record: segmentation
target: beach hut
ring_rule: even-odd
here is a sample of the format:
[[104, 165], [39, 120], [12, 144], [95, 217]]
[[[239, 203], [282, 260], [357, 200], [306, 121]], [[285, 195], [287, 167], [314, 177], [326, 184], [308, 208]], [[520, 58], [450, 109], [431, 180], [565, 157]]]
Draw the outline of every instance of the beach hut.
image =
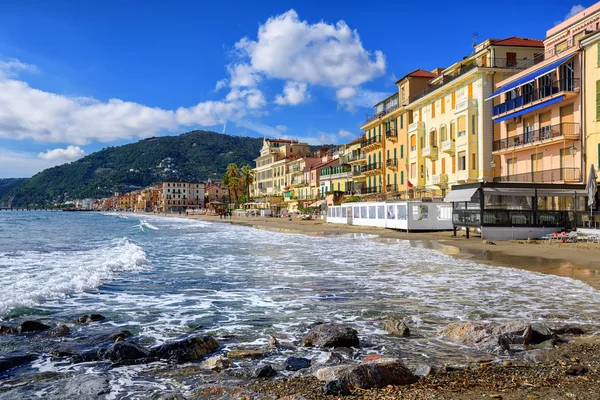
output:
[[214, 215], [218, 215], [222, 214], [226, 212], [226, 204], [217, 200], [213, 200], [208, 203], [208, 213]]

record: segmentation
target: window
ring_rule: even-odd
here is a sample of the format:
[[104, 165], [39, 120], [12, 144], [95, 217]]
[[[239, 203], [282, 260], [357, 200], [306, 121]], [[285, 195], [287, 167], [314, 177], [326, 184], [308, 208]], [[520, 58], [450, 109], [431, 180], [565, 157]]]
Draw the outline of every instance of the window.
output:
[[[404, 171], [401, 171], [401, 182], [400, 182], [403, 186], [404, 182]], [[600, 145], [599, 143], [599, 147], [600, 149]], [[598, 165], [600, 165], [599, 163]], [[599, 156], [600, 158], [600, 155]]]
[[458, 170], [461, 171], [467, 170], [466, 169], [466, 152], [464, 151], [458, 153]]
[[453, 92], [451, 95], [451, 109], [454, 110], [456, 106], [456, 92]]
[[435, 101], [431, 103], [431, 118], [435, 118]]
[[419, 121], [422, 121], [422, 109], [419, 109]]
[[436, 130], [432, 130], [429, 135], [430, 142], [429, 143], [430, 146], [435, 147], [437, 144], [437, 134]]
[[411, 146], [410, 150], [412, 151], [416, 151], [416, 135], [412, 135], [410, 140]]
[[416, 174], [416, 163], [412, 163], [411, 166], [411, 178], [415, 178], [417, 177]]
[[405, 98], [405, 88], [406, 87], [402, 86], [401, 91], [401, 100], [404, 100]]
[[557, 44], [554, 49], [555, 51], [555, 55], [559, 54], [567, 49], [567, 44], [566, 40], [562, 42]]
[[456, 158], [457, 157], [453, 156], [451, 158], [451, 165], [452, 173], [455, 173], [456, 171]]
[[432, 161], [431, 166], [432, 164], [432, 172], [431, 170], [432, 175], [435, 175], [436, 173], [436, 161]]
[[446, 126], [444, 125], [443, 124], [440, 128], [441, 141], [443, 142], [447, 140], [446, 135]]
[[472, 115], [471, 118], [471, 130], [472, 134], [476, 134], [476, 119], [475, 115]]
[[442, 158], [441, 163], [441, 173], [443, 174], [447, 173], [445, 171], [445, 158]]
[[473, 85], [474, 84], [470, 83], [468, 85], [468, 99], [472, 99], [473, 97]]
[[450, 140], [454, 140], [455, 136], [455, 126], [454, 122], [451, 122], [450, 125]]
[[403, 124], [404, 126], [403, 121], [403, 115], [400, 115], [400, 121], [399, 126], [400, 124], [400, 129], [403, 129]]
[[401, 145], [400, 150], [400, 158], [404, 158], [404, 149], [403, 145]]
[[458, 126], [457, 131], [458, 129], [458, 137], [461, 137], [466, 135], [466, 117], [462, 116], [460, 117], [459, 117], [457, 122]]
[[472, 170], [476, 170], [476, 157], [475, 153], [472, 153], [472, 157], [471, 162], [472, 166]]
[[424, 137], [422, 137], [424, 136], [420, 137], [420, 149], [423, 149], [425, 146], [424, 141]]
[[445, 97], [443, 97], [440, 101], [441, 111], [442, 116], [445, 112]]

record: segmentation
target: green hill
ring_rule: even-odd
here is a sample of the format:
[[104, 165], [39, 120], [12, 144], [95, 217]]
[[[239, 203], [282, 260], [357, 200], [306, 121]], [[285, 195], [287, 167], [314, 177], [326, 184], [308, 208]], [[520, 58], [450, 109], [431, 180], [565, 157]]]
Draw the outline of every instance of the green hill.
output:
[[85, 198], [91, 197], [96, 198], [109, 196], [117, 192], [126, 192], [167, 179], [196, 179], [203, 180], [220, 178], [229, 163], [254, 165], [253, 160], [259, 153], [263, 139], [227, 135], [206, 131], [193, 131], [177, 136], [168, 136], [145, 139], [138, 142], [116, 147], [109, 147], [73, 162], [44, 170], [0, 196], [0, 202], [14, 196], [12, 206], [22, 206], [30, 204], [44, 204], [57, 200]]
[[[12, 198], [12, 206], [42, 205], [58, 200], [107, 197], [117, 192], [122, 193], [148, 186], [167, 179], [195, 179], [199, 180], [220, 179], [229, 163], [235, 163], [240, 167], [247, 164], [254, 166], [253, 159], [257, 157], [262, 146], [263, 139], [228, 135], [207, 131], [193, 131], [176, 136], [168, 136], [145, 139], [138, 142], [116, 147], [110, 147], [88, 155], [81, 159], [70, 163], [47, 169], [26, 180], [8, 180], [4, 186], [0, 183], [0, 204]], [[315, 149], [323, 146], [310, 147]]]

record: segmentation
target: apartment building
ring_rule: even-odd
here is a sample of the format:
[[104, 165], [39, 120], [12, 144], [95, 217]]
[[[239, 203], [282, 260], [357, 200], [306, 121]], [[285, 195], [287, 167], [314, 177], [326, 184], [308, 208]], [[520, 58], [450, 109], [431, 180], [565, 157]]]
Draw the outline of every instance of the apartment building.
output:
[[490, 166], [492, 160], [493, 124], [491, 117], [493, 104], [484, 101], [494, 92], [494, 84], [532, 65], [537, 56], [543, 52], [544, 44], [538, 40], [514, 37], [503, 39], [488, 39], [474, 48], [474, 53], [449, 67], [438, 72], [437, 76], [430, 81], [428, 87], [410, 98], [410, 103], [406, 108], [412, 111], [413, 121], [408, 127], [409, 144], [409, 181], [417, 192], [424, 192], [435, 197], [442, 196], [452, 185], [491, 180], [493, 175]]
[[205, 185], [203, 182], [193, 181], [165, 181], [163, 184], [162, 198], [163, 196], [163, 211], [168, 212], [185, 212], [188, 208], [193, 209], [204, 208], [205, 204]]

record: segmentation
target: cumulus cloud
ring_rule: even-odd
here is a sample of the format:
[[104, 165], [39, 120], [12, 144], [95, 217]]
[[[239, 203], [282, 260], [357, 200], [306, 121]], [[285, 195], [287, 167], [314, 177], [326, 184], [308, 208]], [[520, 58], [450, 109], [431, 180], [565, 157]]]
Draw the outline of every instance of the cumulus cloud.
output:
[[17, 59], [13, 58], [4, 58], [0, 54], [0, 78], [7, 77], [12, 77], [16, 76], [20, 72], [37, 72], [35, 65], [24, 63]]
[[9, 150], [0, 148], [0, 178], [17, 178], [30, 177], [39, 172], [45, 169], [62, 164], [64, 161], [49, 160], [37, 157], [35, 154], [27, 152]]
[[359, 136], [357, 134], [344, 130], [340, 130], [337, 135], [343, 138], [350, 138], [355, 136]]
[[349, 111], [356, 111], [356, 109], [365, 108], [370, 108], [377, 103], [387, 97], [389, 93], [373, 91], [365, 89], [357, 89], [348, 87], [339, 89], [336, 94], [339, 105], [343, 108]]
[[351, 87], [342, 87], [336, 91], [336, 98], [340, 101], [344, 101], [356, 95], [357, 91], [355, 88]]
[[385, 73], [385, 57], [381, 51], [370, 52], [364, 49], [358, 33], [350, 28], [343, 20], [334, 24], [329, 24], [322, 21], [315, 24], [300, 20], [296, 11], [290, 10], [284, 14], [269, 18], [266, 23], [260, 26], [256, 41], [246, 37], [237, 42], [235, 46], [238, 53], [249, 59], [249, 64], [253, 70], [268, 77], [331, 87], [339, 87], [349, 85], [359, 85]]
[[283, 90], [283, 94], [277, 95], [275, 99], [275, 103], [281, 105], [297, 105], [305, 102], [310, 99], [310, 95], [307, 90], [307, 84], [298, 82], [287, 82]]
[[579, 4], [578, 5], [574, 5], [570, 10], [565, 16], [563, 20], [564, 21], [574, 16], [584, 10], [585, 10], [585, 7], [583, 5]]
[[85, 151], [78, 146], [71, 145], [66, 148], [58, 148], [44, 152], [38, 153], [38, 158], [50, 161], [57, 162], [68, 162], [76, 160], [81, 158], [85, 156]]

